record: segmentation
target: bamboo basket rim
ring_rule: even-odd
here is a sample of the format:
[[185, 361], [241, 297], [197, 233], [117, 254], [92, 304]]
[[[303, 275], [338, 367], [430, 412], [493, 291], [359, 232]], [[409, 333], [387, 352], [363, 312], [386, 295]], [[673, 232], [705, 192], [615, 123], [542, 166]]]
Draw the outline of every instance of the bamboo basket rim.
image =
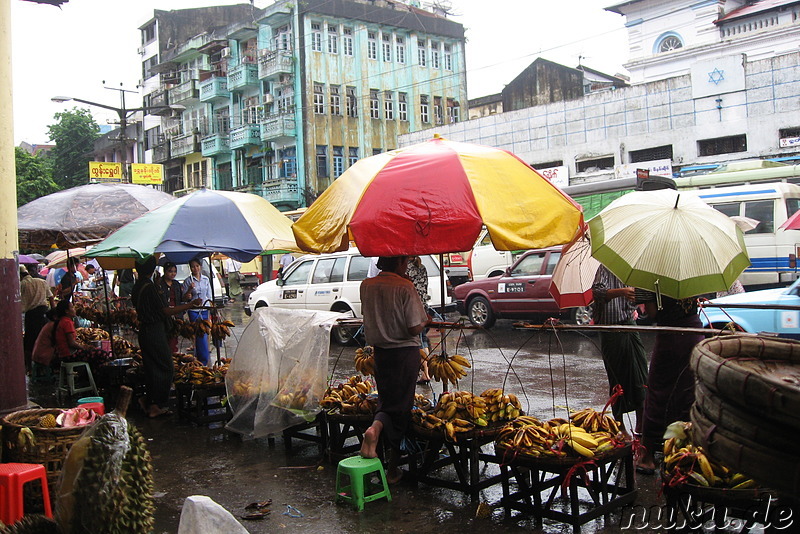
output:
[[64, 428], [65, 427], [56, 427], [48, 428], [30, 424], [39, 420], [42, 416], [50, 414], [56, 416], [66, 409], [58, 408], [42, 408], [38, 409], [33, 409], [21, 410], [10, 413], [3, 418], [1, 422], [3, 427], [16, 428], [28, 428], [36, 432], [45, 432], [56, 435], [61, 434], [66, 435], [79, 434], [83, 432], [88, 425]]

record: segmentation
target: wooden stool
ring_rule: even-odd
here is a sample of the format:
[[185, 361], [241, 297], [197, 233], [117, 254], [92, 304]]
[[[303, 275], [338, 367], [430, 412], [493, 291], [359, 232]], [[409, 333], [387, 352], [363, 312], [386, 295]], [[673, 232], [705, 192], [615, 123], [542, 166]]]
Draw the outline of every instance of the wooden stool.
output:
[[52, 518], [47, 476], [44, 466], [39, 464], [11, 463], [2, 463], [0, 467], [0, 521], [8, 526], [22, 519], [24, 512], [23, 487], [25, 483], [37, 480], [41, 481], [44, 511], [47, 518]]
[[[59, 379], [57, 391], [58, 397], [63, 393], [67, 393], [70, 397], [76, 394], [91, 392], [98, 397], [98, 391], [96, 387], [90, 367], [87, 362], [62, 362], [59, 375]], [[76, 387], [75, 382], [75, 378], [77, 375], [77, 369], [84, 368], [87, 374], [88, 380], [88, 386], [82, 387]]]
[[[384, 497], [391, 502], [391, 496], [382, 463], [379, 458], [369, 459], [355, 456], [346, 458], [339, 462], [337, 470], [336, 491], [337, 499], [354, 504], [358, 511], [362, 511], [365, 503]], [[365, 477], [374, 473], [379, 473], [383, 489], [375, 493], [365, 496]], [[349, 485], [342, 485], [342, 476], [349, 476]]]

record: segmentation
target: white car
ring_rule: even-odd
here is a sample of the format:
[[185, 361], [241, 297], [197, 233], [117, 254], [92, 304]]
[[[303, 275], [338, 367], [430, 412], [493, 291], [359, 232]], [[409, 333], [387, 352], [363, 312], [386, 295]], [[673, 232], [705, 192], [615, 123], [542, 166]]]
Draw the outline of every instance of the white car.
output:
[[[351, 249], [346, 252], [318, 255], [307, 255], [299, 258], [290, 265], [280, 279], [260, 284], [250, 295], [244, 311], [249, 315], [257, 308], [267, 306], [286, 308], [347, 312], [352, 312], [355, 317], [361, 317], [360, 284], [366, 278], [372, 258], [361, 256], [357, 249]], [[432, 256], [422, 256], [422, 260], [428, 274], [428, 306], [438, 310], [441, 303], [441, 282], [439, 265]], [[354, 333], [349, 328], [333, 328], [333, 339], [340, 344], [347, 344], [353, 341]], [[449, 281], [445, 280], [445, 307], [453, 307]]]
[[494, 248], [489, 235], [488, 230], [484, 227], [473, 249], [469, 254], [469, 268], [472, 276], [472, 280], [476, 281], [497, 276], [503, 275], [506, 271], [524, 251], [500, 251]]

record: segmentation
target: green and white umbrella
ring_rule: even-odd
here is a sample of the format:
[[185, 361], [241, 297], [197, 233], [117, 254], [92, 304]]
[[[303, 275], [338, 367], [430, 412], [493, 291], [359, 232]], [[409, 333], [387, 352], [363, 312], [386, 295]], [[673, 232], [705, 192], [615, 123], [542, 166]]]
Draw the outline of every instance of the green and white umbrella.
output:
[[628, 285], [657, 292], [678, 299], [719, 291], [727, 290], [750, 263], [741, 230], [733, 220], [705, 203], [693, 193], [664, 190], [632, 192], [614, 201], [588, 222], [592, 247], [592, 255]]

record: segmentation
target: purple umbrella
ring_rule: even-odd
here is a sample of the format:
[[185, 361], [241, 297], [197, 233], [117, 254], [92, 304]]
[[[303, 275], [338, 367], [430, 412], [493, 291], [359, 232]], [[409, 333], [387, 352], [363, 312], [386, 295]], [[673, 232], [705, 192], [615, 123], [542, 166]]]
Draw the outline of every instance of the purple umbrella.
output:
[[39, 262], [37, 259], [32, 257], [28, 255], [21, 254], [18, 256], [18, 260], [19, 264], [38, 264]]

